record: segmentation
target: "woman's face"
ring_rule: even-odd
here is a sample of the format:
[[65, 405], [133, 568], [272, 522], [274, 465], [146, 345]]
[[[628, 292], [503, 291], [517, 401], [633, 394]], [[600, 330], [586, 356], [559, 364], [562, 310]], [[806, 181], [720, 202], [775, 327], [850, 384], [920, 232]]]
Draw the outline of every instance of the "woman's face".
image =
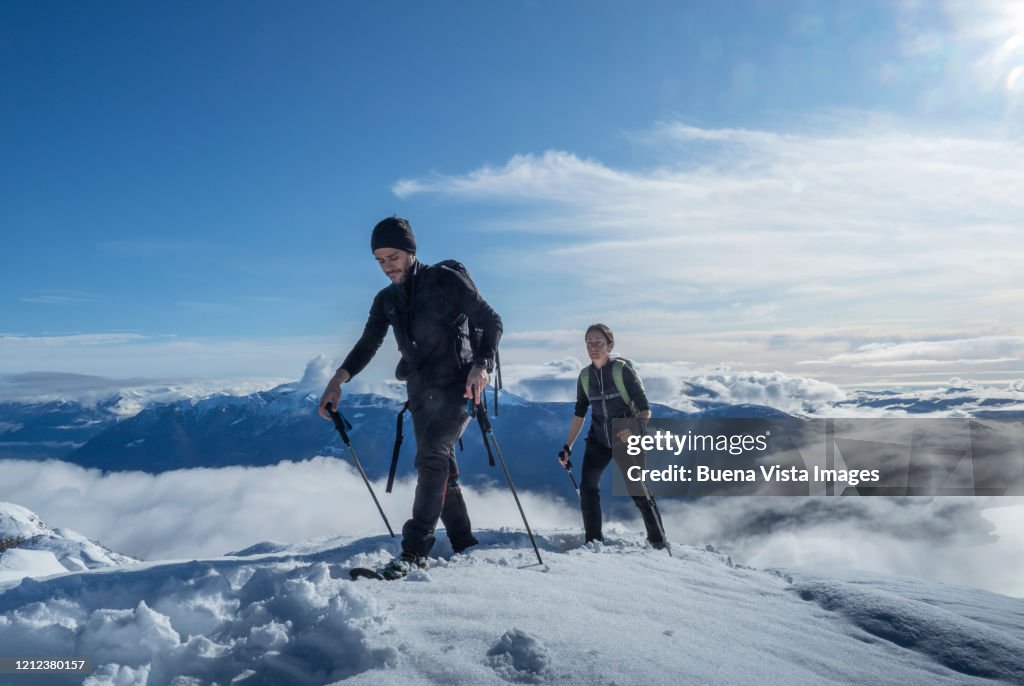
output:
[[597, 367], [601, 367], [608, 361], [611, 349], [606, 338], [598, 331], [590, 331], [585, 338], [588, 355], [591, 360]]

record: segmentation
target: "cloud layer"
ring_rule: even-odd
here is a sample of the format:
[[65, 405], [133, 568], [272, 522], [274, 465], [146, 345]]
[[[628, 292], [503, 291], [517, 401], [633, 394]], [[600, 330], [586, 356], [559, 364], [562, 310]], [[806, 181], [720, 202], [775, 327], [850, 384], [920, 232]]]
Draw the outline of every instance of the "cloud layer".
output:
[[[386, 531], [360, 477], [348, 463], [329, 457], [298, 463], [285, 462], [271, 467], [186, 470], [155, 475], [136, 473], [101, 473], [58, 462], [3, 461], [0, 498], [32, 509], [52, 526], [69, 526], [118, 552], [150, 559], [185, 559], [223, 554], [261, 541], [298, 542], [321, 537], [378, 535]], [[1018, 572], [1024, 562], [1019, 499], [894, 498], [712, 498], [694, 502], [665, 498], [660, 503], [671, 540], [695, 545], [714, 544], [743, 563], [761, 566], [837, 565], [884, 574], [903, 574], [1024, 595]], [[522, 527], [509, 490], [502, 484], [492, 489], [465, 489], [475, 528]], [[533, 493], [519, 493], [533, 529], [581, 528], [578, 506]], [[383, 482], [374, 485], [393, 528], [398, 530], [408, 516], [415, 484], [406, 480], [397, 483], [393, 495], [383, 495]], [[635, 509], [627, 499], [605, 496], [606, 529], [643, 530]]]
[[[732, 405], [751, 404], [770, 406], [785, 412], [805, 414], [817, 412], [847, 398], [846, 392], [833, 384], [806, 377], [786, 375], [780, 372], [764, 372], [735, 370], [724, 367], [704, 369], [685, 363], [654, 363], [634, 360], [635, 366], [643, 381], [649, 400], [685, 411], [695, 411], [699, 409], [693, 401], [700, 400]], [[570, 357], [543, 365], [517, 367], [506, 372], [506, 388], [531, 400], [568, 402], [575, 400], [576, 381], [584, 363], [576, 358]]]

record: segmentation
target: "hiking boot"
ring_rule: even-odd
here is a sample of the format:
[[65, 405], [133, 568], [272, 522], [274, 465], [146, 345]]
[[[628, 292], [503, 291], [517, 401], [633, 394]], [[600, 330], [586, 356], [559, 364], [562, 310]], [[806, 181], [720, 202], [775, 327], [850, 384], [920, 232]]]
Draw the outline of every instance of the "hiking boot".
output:
[[429, 566], [427, 562], [426, 558], [419, 558], [407, 552], [403, 552], [402, 556], [393, 560], [379, 570], [378, 571], [385, 580], [395, 580], [401, 578], [418, 569], [426, 570]]
[[648, 539], [648, 542], [651, 547], [656, 550], [661, 550], [665, 549], [666, 545], [664, 541], [658, 540], [652, 540]]
[[459, 554], [471, 547], [479, 544], [479, 541], [474, 537], [472, 537], [466, 541], [458, 541], [460, 542], [451, 541], [453, 553]]

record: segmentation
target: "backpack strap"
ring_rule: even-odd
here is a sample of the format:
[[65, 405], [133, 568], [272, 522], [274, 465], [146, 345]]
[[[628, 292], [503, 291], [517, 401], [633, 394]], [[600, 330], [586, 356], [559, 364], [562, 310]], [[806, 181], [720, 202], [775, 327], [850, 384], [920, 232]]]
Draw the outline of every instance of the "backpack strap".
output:
[[496, 417], [499, 416], [499, 408], [498, 404], [499, 400], [499, 396], [498, 391], [503, 389], [503, 385], [501, 372], [500, 357], [499, 351], [496, 348], [495, 352], [494, 371], [495, 369], [494, 381], [494, 412]]
[[386, 493], [391, 493], [396, 473], [401, 445], [403, 441], [403, 423], [404, 413], [408, 410], [409, 404], [407, 400], [398, 413], [396, 423], [396, 436], [393, 450], [392, 461], [390, 466], [386, 488]]
[[626, 404], [632, 407], [632, 402], [624, 381], [623, 369], [627, 364], [624, 358], [614, 358], [612, 361], [612, 374], [614, 386]]
[[[463, 263], [452, 259], [446, 259], [432, 265], [451, 274], [462, 282], [472, 292], [479, 294], [479, 290], [468, 269]], [[482, 329], [473, 326], [466, 314], [460, 313], [455, 316], [451, 327], [456, 331], [460, 330], [465, 323], [468, 329], [470, 347], [475, 355], [483, 334]], [[499, 350], [495, 348], [492, 376], [494, 380], [494, 415], [499, 416], [498, 391], [503, 388], [503, 382], [501, 374], [500, 355]], [[452, 303], [448, 302], [449, 308], [452, 309]]]
[[604, 399], [608, 399], [616, 395], [620, 396], [631, 408], [633, 405], [632, 400], [625, 383], [623, 369], [629, 363], [625, 358], [618, 357], [610, 359], [610, 363], [612, 368], [612, 379], [616, 390], [616, 394], [607, 394], [604, 396], [596, 398], [592, 398], [590, 392], [589, 374], [590, 364], [580, 371], [579, 380], [585, 395], [589, 401]]

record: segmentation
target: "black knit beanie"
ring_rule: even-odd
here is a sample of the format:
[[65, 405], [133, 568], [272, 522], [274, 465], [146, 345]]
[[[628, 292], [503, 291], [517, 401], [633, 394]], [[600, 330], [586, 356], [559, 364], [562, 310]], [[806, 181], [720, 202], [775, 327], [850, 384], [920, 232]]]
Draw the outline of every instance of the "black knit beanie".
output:
[[403, 218], [393, 216], [380, 221], [373, 229], [371, 240], [371, 251], [375, 251], [380, 248], [396, 248], [414, 254], [416, 253], [416, 241], [409, 222]]

